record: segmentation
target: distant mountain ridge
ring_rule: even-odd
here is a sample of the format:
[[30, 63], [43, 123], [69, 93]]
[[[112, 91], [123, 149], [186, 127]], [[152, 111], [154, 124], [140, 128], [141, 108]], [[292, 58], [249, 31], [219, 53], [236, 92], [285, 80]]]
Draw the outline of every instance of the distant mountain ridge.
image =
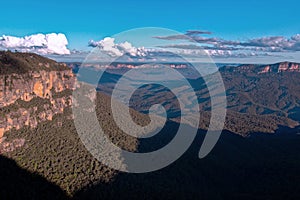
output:
[[272, 64], [263, 64], [265, 65], [257, 64], [243, 64], [236, 66], [232, 66], [230, 65], [221, 67], [220, 70], [222, 72], [231, 72], [250, 73], [258, 73], [256, 74], [271, 73], [290, 72], [300, 72], [300, 63], [285, 61], [284, 62], [280, 62]]

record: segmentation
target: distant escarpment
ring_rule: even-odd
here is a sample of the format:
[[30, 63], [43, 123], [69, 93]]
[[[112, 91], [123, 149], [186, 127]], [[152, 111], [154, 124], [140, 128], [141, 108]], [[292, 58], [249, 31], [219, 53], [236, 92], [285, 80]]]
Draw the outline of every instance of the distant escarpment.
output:
[[298, 125], [300, 121], [300, 64], [291, 62], [280, 62], [280, 63], [261, 65], [249, 64], [245, 64], [238, 66], [225, 66], [220, 69], [226, 90], [228, 112], [226, 124], [229, 130], [233, 132], [247, 134], [254, 132], [267, 132], [273, 133], [281, 126], [286, 126], [293, 127]]
[[[58, 63], [52, 60], [36, 55], [37, 54], [23, 53], [0, 52], [0, 138], [2, 138], [6, 132], [12, 129], [18, 130], [26, 126], [34, 129], [42, 121], [51, 121], [54, 115], [63, 113], [65, 109], [71, 105], [71, 93], [75, 79], [75, 76], [69, 68], [64, 64]], [[13, 148], [5, 148], [9, 150]]]
[[226, 73], [238, 72], [239, 73], [252, 73], [257, 74], [272, 73], [291, 72], [300, 72], [300, 65], [299, 63], [284, 61], [286, 62], [281, 62], [273, 64], [260, 65], [256, 64], [243, 64], [239, 66], [235, 67], [236, 66], [225, 66], [220, 69], [221, 72]]

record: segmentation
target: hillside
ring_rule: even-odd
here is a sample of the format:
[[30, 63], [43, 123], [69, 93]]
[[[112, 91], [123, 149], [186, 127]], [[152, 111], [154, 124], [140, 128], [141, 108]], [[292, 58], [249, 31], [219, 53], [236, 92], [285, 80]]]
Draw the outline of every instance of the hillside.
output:
[[237, 67], [228, 67], [224, 69], [221, 69], [227, 91], [229, 105], [230, 109], [241, 113], [245, 113], [261, 115], [273, 114], [279, 116], [287, 117], [296, 121], [300, 121], [299, 113], [300, 103], [300, 90], [299, 86], [300, 82], [300, 64], [285, 62], [269, 65], [252, 66], [244, 65]]
[[14, 73], [16, 74], [20, 74], [32, 71], [38, 71], [43, 70], [47, 71], [56, 70], [56, 71], [67, 70], [68, 68], [65, 64], [61, 63], [57, 63], [56, 61], [49, 59], [33, 53], [25, 53], [6, 51], [0, 51], [0, 75], [6, 74], [10, 74]]
[[[77, 134], [73, 120], [73, 115], [71, 110], [72, 98], [71, 98], [75, 77], [70, 68], [43, 57], [33, 54], [21, 53], [1, 52], [2, 58], [1, 62], [6, 66], [1, 65], [0, 84], [0, 154], [14, 160], [18, 166], [35, 173], [44, 177], [49, 181], [56, 184], [68, 195], [70, 195], [80, 188], [93, 184], [101, 180], [105, 182], [110, 181], [117, 172], [104, 166], [91, 156], [82, 144]], [[137, 141], [133, 138], [123, 136], [120, 130], [112, 124], [108, 123], [112, 121], [108, 108], [109, 108], [110, 98], [102, 94], [98, 94], [101, 102], [100, 110], [98, 111], [99, 121], [109, 125], [107, 128], [111, 138], [125, 149], [135, 151], [137, 146]], [[137, 113], [132, 115], [143, 121], [144, 117]], [[28, 66], [23, 69], [23, 62], [27, 62]], [[42, 68], [42, 64], [48, 65]], [[12, 68], [7, 71], [6, 68]]]

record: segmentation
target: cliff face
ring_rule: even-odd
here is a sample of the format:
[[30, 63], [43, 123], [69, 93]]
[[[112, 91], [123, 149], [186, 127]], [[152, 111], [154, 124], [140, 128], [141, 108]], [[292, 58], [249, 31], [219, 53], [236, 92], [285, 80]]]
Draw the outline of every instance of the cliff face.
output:
[[[0, 141], [6, 132], [12, 129], [20, 129], [26, 126], [34, 129], [41, 121], [51, 120], [55, 114], [63, 113], [65, 109], [71, 106], [71, 93], [75, 79], [75, 76], [69, 68], [65, 67], [64, 69], [54, 70], [34, 70], [26, 72], [23, 74], [18, 73], [0, 74]], [[47, 65], [47, 63], [42, 63], [39, 65]], [[61, 127], [61, 124], [57, 125]]]
[[4, 107], [10, 105], [14, 103], [19, 99], [28, 102], [32, 100], [33, 98], [38, 97], [46, 99], [53, 100], [52, 92], [58, 93], [63, 91], [67, 89], [71, 89], [74, 81], [74, 76], [71, 70], [65, 70], [63, 71], [52, 71], [48, 72], [46, 71], [32, 72], [24, 74], [20, 74], [0, 75], [0, 107]]
[[296, 63], [286, 62], [281, 62], [283, 63], [278, 63], [270, 65], [263, 66], [263, 68], [260, 72], [260, 73], [275, 72], [300, 72], [300, 64]]
[[226, 73], [230, 73], [235, 72], [239, 73], [256, 74], [273, 73], [290, 72], [300, 72], [300, 65], [299, 63], [287, 62], [279, 62], [281, 63], [278, 63], [267, 65], [244, 64], [237, 67], [233, 66], [225, 66], [220, 69], [221, 72]]

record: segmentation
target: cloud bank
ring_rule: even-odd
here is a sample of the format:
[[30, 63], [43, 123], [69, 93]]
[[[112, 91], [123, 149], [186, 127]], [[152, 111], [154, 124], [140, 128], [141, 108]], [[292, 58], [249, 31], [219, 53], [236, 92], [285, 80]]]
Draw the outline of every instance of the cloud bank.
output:
[[272, 53], [278, 52], [291, 53], [300, 51], [300, 33], [290, 37], [278, 36], [261, 37], [250, 39], [245, 41], [231, 40], [227, 40], [222, 38], [214, 37], [203, 37], [202, 34], [212, 34], [211, 32], [205, 31], [188, 31], [184, 34], [173, 35], [165, 36], [154, 36], [154, 38], [165, 40], [186, 42], [181, 44], [176, 44], [166, 45], [162, 47], [169, 48], [173, 48], [180, 49], [189, 50], [193, 52], [197, 49], [204, 49], [207, 53], [213, 57], [240, 57], [263, 56], [272, 56]]
[[[239, 47], [227, 46], [222, 45], [202, 46], [193, 43], [187, 44], [173, 44], [161, 46], [157, 46], [157, 48], [134, 47], [131, 43], [127, 42], [119, 43], [115, 43], [115, 38], [107, 37], [99, 41], [90, 40], [88, 44], [91, 47], [98, 48], [104, 53], [112, 57], [122, 57], [127, 61], [132, 61], [138, 59], [141, 61], [152, 60], [156, 60], [173, 61], [180, 58], [182, 56], [191, 58], [194, 57], [195, 59], [207, 56], [207, 55], [216, 58], [226, 58], [230, 57], [237, 58], [237, 57], [241, 58], [253, 56], [257, 56], [259, 54], [252, 52], [242, 52], [234, 53], [232, 52], [243, 48]], [[202, 34], [211, 34], [211, 32], [203, 31], [188, 31], [186, 35], [177, 35], [160, 37], [160, 36], [154, 37], [159, 39], [174, 40], [180, 40], [184, 39], [191, 40], [191, 38], [187, 35]], [[209, 38], [207, 39], [202, 39], [208, 44], [212, 44], [218, 40], [214, 38]], [[269, 54], [262, 54], [266, 56]]]
[[41, 54], [45, 55], [50, 54], [66, 55], [70, 54], [70, 52], [67, 47], [68, 43], [68, 41], [65, 35], [61, 33], [55, 34], [57, 33], [52, 33], [48, 34], [36, 34], [23, 37], [8, 36], [4, 35], [0, 38], [0, 49], [5, 50], [14, 50], [22, 52], [29, 52]]

